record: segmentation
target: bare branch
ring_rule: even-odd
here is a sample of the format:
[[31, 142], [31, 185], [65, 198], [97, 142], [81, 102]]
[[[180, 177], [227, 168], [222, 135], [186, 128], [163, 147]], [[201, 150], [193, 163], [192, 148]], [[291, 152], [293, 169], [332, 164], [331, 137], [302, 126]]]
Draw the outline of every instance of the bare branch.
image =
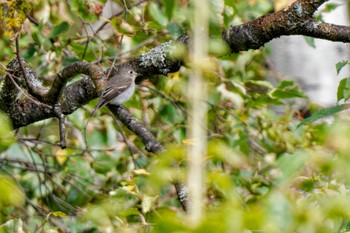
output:
[[251, 49], [258, 49], [266, 43], [275, 38], [285, 35], [301, 35], [330, 40], [333, 41], [338, 41], [346, 43], [350, 42], [349, 27], [334, 25], [316, 21], [313, 17], [313, 15], [318, 8], [328, 0], [298, 0], [287, 8], [279, 12], [265, 15], [254, 20], [241, 25], [232, 26], [228, 29], [223, 31], [222, 36], [223, 40], [228, 43], [233, 53], [244, 51]]
[[111, 111], [124, 125], [138, 136], [143, 142], [146, 147], [146, 150], [150, 152], [155, 153], [159, 152], [165, 149], [161, 143], [156, 140], [156, 139], [150, 131], [145, 127], [134, 117], [133, 117], [127, 109], [121, 106], [119, 106], [108, 104], [107, 106]]
[[307, 21], [297, 30], [295, 31], [299, 31], [304, 34], [303, 35], [312, 37], [317, 38], [340, 42], [349, 43], [350, 41], [350, 27], [346, 26], [330, 24], [331, 23], [323, 23], [312, 19]]
[[65, 127], [65, 117], [63, 113], [62, 112], [61, 105], [59, 104], [55, 104], [54, 109], [55, 114], [59, 121], [59, 129], [60, 139], [59, 146], [63, 149], [67, 148], [66, 147], [66, 141], [65, 136], [66, 132]]
[[[143, 142], [146, 147], [147, 151], [155, 154], [165, 150], [164, 146], [159, 142], [157, 140], [149, 130], [143, 125], [134, 117], [130, 113], [127, 109], [122, 106], [119, 106], [108, 104], [109, 109], [125, 126], [139, 137]], [[185, 211], [187, 210], [188, 190], [186, 186], [176, 181], [174, 184], [178, 198], [182, 207]]]

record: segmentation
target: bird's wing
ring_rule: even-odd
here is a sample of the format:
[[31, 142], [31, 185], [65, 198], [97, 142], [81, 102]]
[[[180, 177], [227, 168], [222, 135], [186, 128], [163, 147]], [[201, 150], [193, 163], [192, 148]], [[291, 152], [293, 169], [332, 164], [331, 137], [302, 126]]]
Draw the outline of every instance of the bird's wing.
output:
[[116, 85], [115, 85], [110, 82], [109, 81], [107, 85], [105, 88], [102, 92], [100, 96], [99, 100], [96, 106], [94, 107], [97, 109], [102, 107], [109, 103], [109, 102], [123, 92], [132, 85], [133, 80], [130, 77], [129, 79], [125, 79], [121, 82]]

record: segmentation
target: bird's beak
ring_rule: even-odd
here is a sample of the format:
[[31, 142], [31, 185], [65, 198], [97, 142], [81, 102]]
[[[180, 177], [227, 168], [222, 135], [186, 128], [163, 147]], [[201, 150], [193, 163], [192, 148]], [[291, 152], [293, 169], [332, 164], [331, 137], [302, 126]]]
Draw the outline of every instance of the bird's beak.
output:
[[143, 75], [137, 72], [136, 74], [136, 78], [134, 79], [140, 79]]
[[143, 79], [142, 80], [143, 75], [139, 73], [136, 73], [135, 81], [137, 84], [141, 83]]

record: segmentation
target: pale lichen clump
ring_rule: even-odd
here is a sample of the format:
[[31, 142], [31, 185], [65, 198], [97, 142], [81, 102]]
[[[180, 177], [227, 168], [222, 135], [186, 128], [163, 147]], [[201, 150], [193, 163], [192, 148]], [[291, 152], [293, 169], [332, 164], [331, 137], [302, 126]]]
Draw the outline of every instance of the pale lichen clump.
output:
[[159, 68], [163, 68], [167, 66], [166, 61], [166, 60], [171, 58], [171, 53], [173, 46], [173, 42], [171, 39], [171, 41], [164, 43], [163, 44], [152, 49], [148, 52], [140, 56], [140, 66], [144, 67], [145, 68], [152, 66]]

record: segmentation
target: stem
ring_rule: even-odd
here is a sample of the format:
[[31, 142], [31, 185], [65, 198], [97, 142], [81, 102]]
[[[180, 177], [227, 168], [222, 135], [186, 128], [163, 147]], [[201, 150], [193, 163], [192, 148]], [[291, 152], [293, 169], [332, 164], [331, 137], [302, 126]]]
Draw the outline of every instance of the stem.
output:
[[199, 0], [195, 0], [194, 21], [193, 27], [194, 33], [193, 38], [191, 59], [193, 67], [193, 72], [190, 78], [188, 87], [189, 91], [189, 102], [190, 108], [189, 127], [189, 137], [194, 142], [188, 146], [189, 169], [188, 174], [189, 199], [188, 206], [190, 223], [194, 226], [199, 224], [203, 215], [203, 209], [205, 188], [204, 183], [204, 165], [207, 147], [207, 135], [205, 130], [207, 123], [207, 108], [205, 104], [203, 104], [203, 100], [207, 100], [206, 83], [203, 77], [203, 69], [206, 65], [208, 39], [208, 1]]

